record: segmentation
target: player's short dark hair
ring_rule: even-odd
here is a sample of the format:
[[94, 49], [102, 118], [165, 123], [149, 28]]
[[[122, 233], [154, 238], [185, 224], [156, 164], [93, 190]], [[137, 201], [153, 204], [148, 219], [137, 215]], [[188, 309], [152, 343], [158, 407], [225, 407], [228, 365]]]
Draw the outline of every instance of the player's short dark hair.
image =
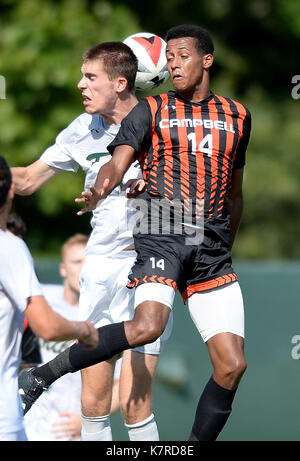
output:
[[85, 52], [83, 56], [83, 61], [101, 59], [105, 70], [110, 80], [112, 80], [118, 77], [125, 77], [127, 81], [129, 93], [134, 91], [136, 74], [137, 73], [138, 61], [130, 47], [122, 42], [116, 41], [104, 42], [94, 46]]
[[176, 39], [186, 37], [194, 37], [197, 41], [197, 46], [198, 50], [201, 54], [213, 54], [214, 50], [214, 45], [211, 37], [208, 31], [197, 25], [187, 24], [183, 24], [181, 25], [175, 26], [169, 29], [165, 37], [165, 41], [167, 42], [172, 39]]
[[21, 217], [16, 213], [11, 213], [8, 215], [7, 222], [7, 229], [15, 235], [19, 237], [24, 239], [26, 232], [27, 229], [25, 224]]
[[3, 156], [0, 155], [0, 208], [5, 204], [9, 190], [11, 186], [12, 180], [12, 176], [11, 171], [8, 164]]

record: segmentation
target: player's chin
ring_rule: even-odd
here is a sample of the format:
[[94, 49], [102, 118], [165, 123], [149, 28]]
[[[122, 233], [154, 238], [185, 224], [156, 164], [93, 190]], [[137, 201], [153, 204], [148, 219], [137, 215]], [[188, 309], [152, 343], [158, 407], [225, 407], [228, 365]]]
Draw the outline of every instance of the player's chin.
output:
[[175, 90], [178, 91], [184, 91], [186, 88], [186, 86], [182, 79], [173, 79], [172, 82]]
[[92, 106], [87, 105], [86, 107], [85, 105], [85, 110], [87, 113], [92, 115], [97, 113], [97, 110]]

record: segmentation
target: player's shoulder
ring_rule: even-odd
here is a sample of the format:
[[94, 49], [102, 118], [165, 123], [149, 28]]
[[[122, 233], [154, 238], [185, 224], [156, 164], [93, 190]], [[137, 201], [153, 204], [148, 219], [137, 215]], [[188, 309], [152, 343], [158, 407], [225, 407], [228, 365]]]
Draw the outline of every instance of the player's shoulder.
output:
[[0, 240], [1, 244], [0, 245], [0, 249], [3, 251], [11, 251], [13, 248], [17, 250], [28, 251], [29, 251], [26, 244], [25, 243], [22, 238], [16, 236], [10, 232], [5, 232], [0, 230]]
[[18, 260], [32, 260], [31, 254], [26, 244], [22, 238], [18, 237], [13, 234], [9, 232], [0, 231], [0, 260], [10, 262], [14, 264]]
[[78, 116], [68, 125], [67, 130], [68, 132], [72, 132], [72, 134], [77, 134], [77, 136], [82, 136], [86, 135], [86, 133], [94, 130], [99, 131], [103, 128], [103, 118], [96, 114], [83, 113]]
[[43, 293], [47, 300], [47, 298], [50, 298], [54, 299], [57, 297], [61, 297], [63, 292], [63, 286], [59, 284], [43, 284], [45, 283], [41, 284], [41, 285], [43, 292]]
[[62, 305], [64, 307], [65, 302], [64, 301], [63, 295], [64, 293], [64, 289], [63, 285], [55, 284], [48, 284], [43, 283], [41, 286], [43, 294], [49, 305], [56, 311], [58, 311], [62, 309]]
[[225, 107], [227, 106], [231, 112], [237, 112], [239, 115], [244, 116], [251, 117], [251, 113], [249, 109], [248, 109], [246, 105], [232, 98], [224, 96], [222, 96], [218, 94], [213, 94], [214, 98], [213, 98], [215, 103], [218, 103]]
[[154, 102], [159, 106], [169, 99], [169, 93], [172, 93], [170, 92], [168, 93], [162, 93], [155, 95], [151, 95], [144, 98], [144, 99], [148, 104]]
[[169, 99], [169, 93], [163, 93], [155, 95], [148, 96], [143, 99], [144, 103], [145, 104], [147, 105], [148, 109], [152, 114], [153, 115], [162, 108], [166, 107], [170, 102]]

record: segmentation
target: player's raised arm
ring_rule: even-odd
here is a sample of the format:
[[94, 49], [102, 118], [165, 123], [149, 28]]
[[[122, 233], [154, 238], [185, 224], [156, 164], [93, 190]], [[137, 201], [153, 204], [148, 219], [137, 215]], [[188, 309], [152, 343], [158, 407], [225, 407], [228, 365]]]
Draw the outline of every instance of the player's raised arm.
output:
[[96, 181], [94, 186], [90, 186], [90, 192], [82, 192], [82, 198], [75, 198], [75, 202], [81, 204], [86, 205], [77, 213], [79, 216], [96, 208], [99, 201], [104, 199], [111, 193], [114, 188], [120, 184], [125, 173], [133, 162], [135, 158], [135, 151], [133, 147], [126, 145], [118, 145], [115, 149], [111, 160], [101, 167], [98, 173]]
[[57, 169], [48, 165], [40, 160], [38, 160], [26, 167], [17, 167], [11, 168], [13, 182], [15, 186], [15, 192], [20, 195], [30, 195], [59, 173], [60, 170]]

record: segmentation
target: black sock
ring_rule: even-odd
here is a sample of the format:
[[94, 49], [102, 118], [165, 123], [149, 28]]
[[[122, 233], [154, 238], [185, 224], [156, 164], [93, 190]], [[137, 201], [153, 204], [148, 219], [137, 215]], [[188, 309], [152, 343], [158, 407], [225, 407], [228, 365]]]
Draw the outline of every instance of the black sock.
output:
[[212, 377], [211, 377], [204, 390], [200, 398], [198, 405], [192, 430], [189, 440], [192, 441], [215, 441], [225, 424], [231, 412], [231, 407], [236, 391], [237, 390], [229, 390], [222, 387], [216, 383]]
[[99, 343], [96, 349], [85, 349], [82, 344], [74, 344], [49, 362], [33, 370], [33, 375], [40, 377], [43, 379], [47, 387], [59, 378], [64, 375], [71, 372], [72, 373], [82, 369], [96, 364], [109, 359], [119, 353], [126, 349], [130, 349], [131, 347], [128, 342], [125, 333], [124, 322], [113, 324], [98, 328], [99, 334]]

